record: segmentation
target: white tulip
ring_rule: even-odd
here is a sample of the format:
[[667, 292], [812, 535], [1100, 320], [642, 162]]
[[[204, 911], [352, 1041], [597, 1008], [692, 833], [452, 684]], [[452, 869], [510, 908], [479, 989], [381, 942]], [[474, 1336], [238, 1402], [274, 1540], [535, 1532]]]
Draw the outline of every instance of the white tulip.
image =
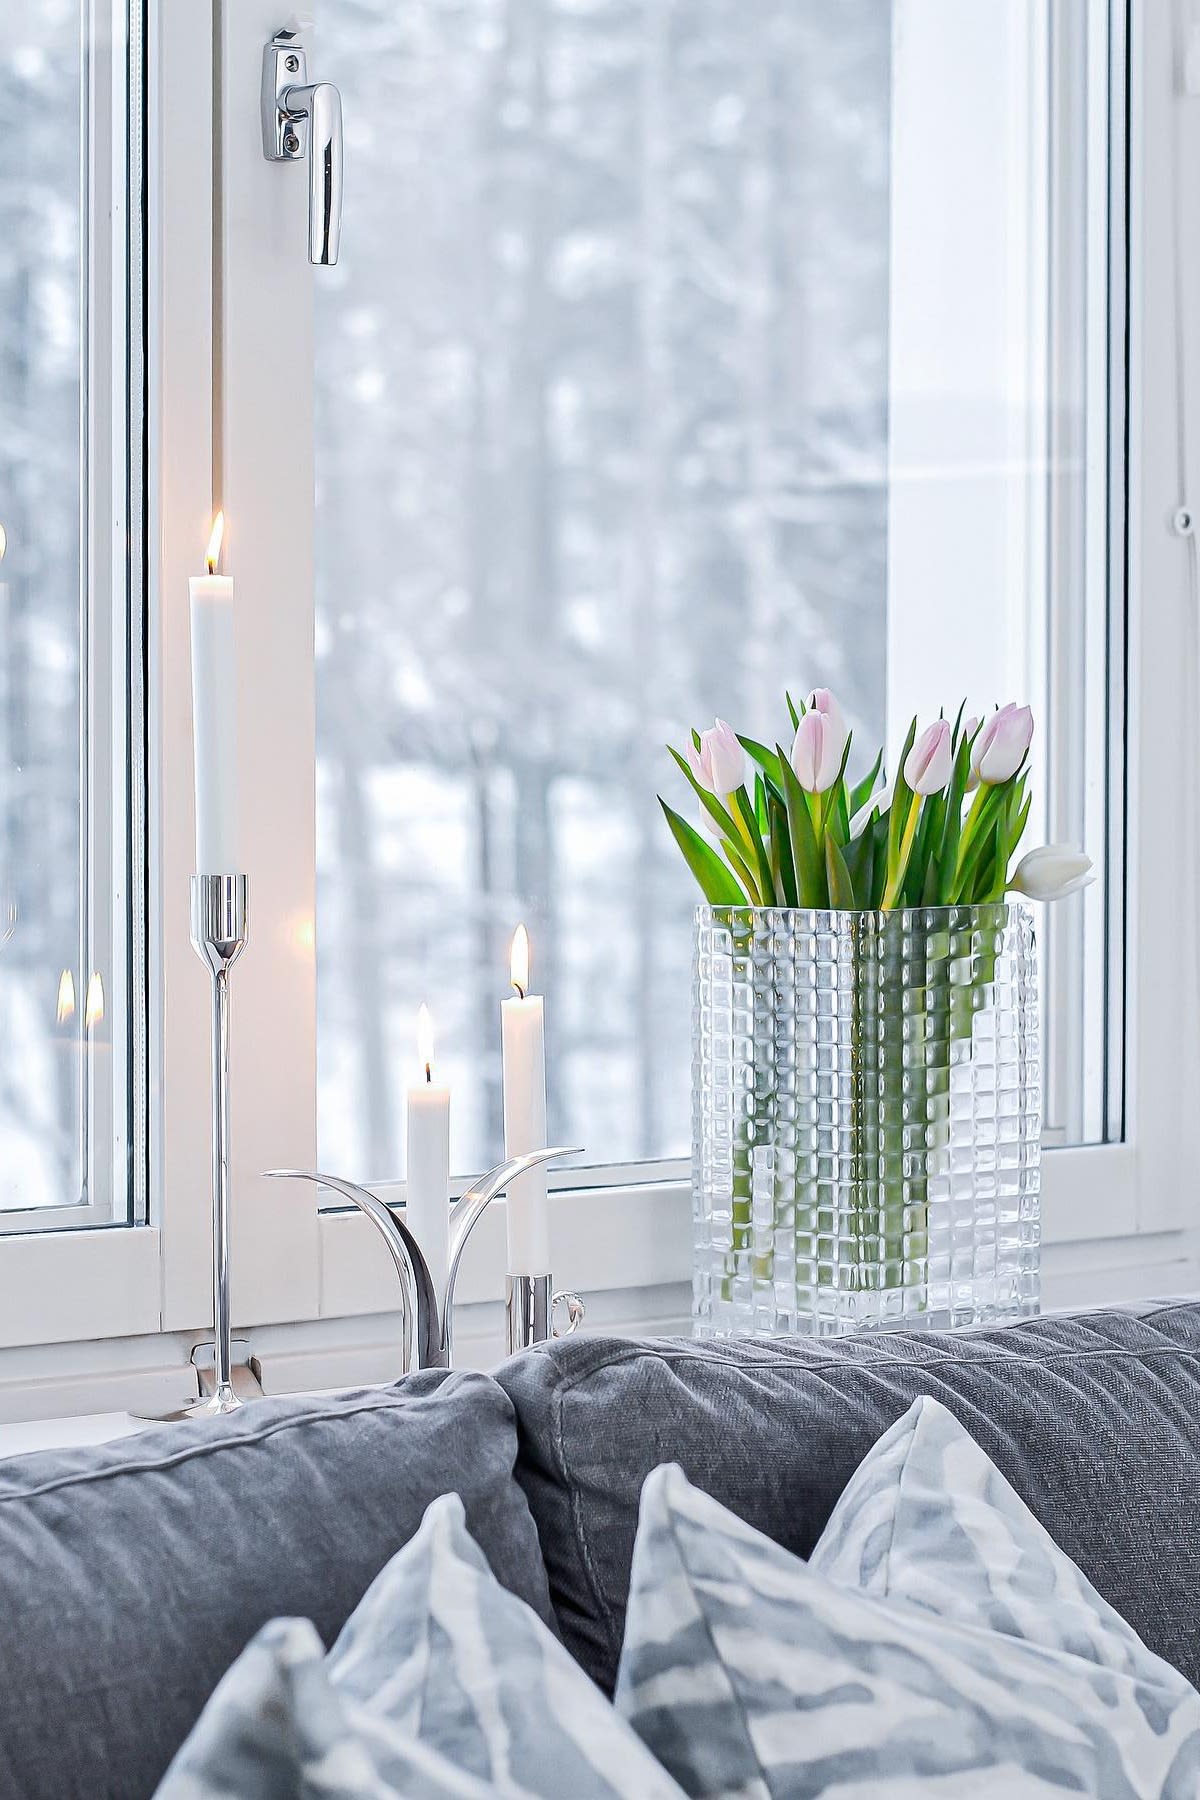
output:
[[891, 784], [887, 782], [881, 773], [875, 791], [850, 819], [849, 826], [850, 841], [856, 840], [866, 828], [876, 810], [883, 814], [891, 804], [892, 796]]
[[1009, 882], [1009, 888], [1038, 901], [1055, 901], [1089, 885], [1095, 878], [1092, 861], [1084, 852], [1068, 845], [1056, 844], [1032, 849], [1020, 861]]

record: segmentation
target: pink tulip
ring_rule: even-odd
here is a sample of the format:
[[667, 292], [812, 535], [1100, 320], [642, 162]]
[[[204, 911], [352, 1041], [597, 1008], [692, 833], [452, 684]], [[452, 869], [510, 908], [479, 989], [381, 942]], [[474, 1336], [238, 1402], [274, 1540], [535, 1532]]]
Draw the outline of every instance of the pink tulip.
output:
[[1028, 706], [1018, 708], [1015, 702], [1010, 702], [996, 712], [986, 721], [976, 737], [972, 752], [972, 773], [981, 781], [988, 784], [999, 784], [1013, 778], [1022, 763], [1031, 743], [1034, 727], [1032, 711]]
[[801, 787], [810, 793], [823, 793], [831, 787], [838, 777], [846, 744], [846, 733], [839, 717], [814, 707], [807, 711], [801, 719], [794, 739], [790, 760]]
[[818, 688], [812, 692], [807, 701], [807, 710], [821, 713], [828, 720], [844, 750], [846, 738], [848, 734], [844, 716], [831, 690], [827, 688]]
[[699, 751], [690, 740], [686, 747], [689, 764], [696, 781], [708, 791], [720, 797], [727, 796], [742, 786], [745, 778], [746, 762], [745, 753], [732, 727], [718, 718], [714, 727], [701, 733]]
[[943, 718], [936, 721], [919, 734], [906, 757], [903, 768], [904, 780], [916, 795], [927, 796], [940, 792], [948, 786], [953, 772], [952, 734], [950, 724]]

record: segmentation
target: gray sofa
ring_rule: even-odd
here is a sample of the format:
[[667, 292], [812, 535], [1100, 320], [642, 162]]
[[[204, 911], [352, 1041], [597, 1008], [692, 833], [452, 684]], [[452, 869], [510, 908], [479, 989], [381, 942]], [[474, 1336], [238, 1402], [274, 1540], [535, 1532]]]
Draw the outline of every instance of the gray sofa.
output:
[[414, 1531], [429, 1500], [450, 1488], [462, 1494], [470, 1529], [501, 1580], [555, 1626], [583, 1666], [605, 1688], [615, 1677], [641, 1481], [661, 1461], [678, 1461], [690, 1479], [790, 1549], [807, 1554], [857, 1461], [919, 1393], [933, 1393], [954, 1411], [1071, 1556], [1154, 1649], [1200, 1684], [1200, 1302], [1037, 1319], [1008, 1329], [814, 1342], [631, 1342], [580, 1336], [512, 1360], [491, 1377], [467, 1373], [415, 1375], [393, 1387], [319, 1398], [262, 1402], [226, 1423], [163, 1427], [100, 1449], [40, 1453], [0, 1463], [0, 1795], [5, 1800], [134, 1800], [150, 1794], [221, 1674], [257, 1629], [275, 1614], [308, 1615], [329, 1642], [376, 1572]]

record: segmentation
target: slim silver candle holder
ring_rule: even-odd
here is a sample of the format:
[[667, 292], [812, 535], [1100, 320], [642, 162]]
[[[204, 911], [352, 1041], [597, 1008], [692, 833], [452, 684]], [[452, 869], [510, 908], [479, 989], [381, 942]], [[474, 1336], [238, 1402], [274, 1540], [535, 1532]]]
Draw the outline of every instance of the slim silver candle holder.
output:
[[245, 874], [219, 875], [196, 874], [191, 881], [191, 942], [210, 973], [212, 1094], [211, 1153], [213, 1332], [211, 1368], [205, 1346], [199, 1346], [192, 1359], [199, 1371], [202, 1392], [200, 1400], [158, 1417], [164, 1420], [223, 1416], [246, 1404], [236, 1390], [232, 1354], [229, 1223], [230, 1177], [229, 1090], [230, 1074], [230, 970], [245, 947], [248, 935], [248, 879]]
[[[407, 1373], [415, 1361], [416, 1368], [452, 1367], [454, 1291], [463, 1252], [476, 1223], [489, 1205], [516, 1177], [542, 1164], [580, 1153], [577, 1149], [554, 1147], [535, 1151], [497, 1166], [465, 1192], [451, 1209], [448, 1272], [443, 1292], [436, 1293], [425, 1257], [406, 1222], [367, 1187], [323, 1172], [288, 1169], [266, 1171], [268, 1177], [304, 1180], [328, 1188], [352, 1202], [369, 1218], [384, 1239], [397, 1274], [401, 1298], [401, 1373]], [[576, 1331], [584, 1315], [584, 1302], [575, 1294], [553, 1294], [550, 1276], [507, 1278], [506, 1291], [507, 1342], [510, 1351]], [[565, 1307], [567, 1324], [562, 1334], [554, 1329], [554, 1312], [558, 1303]]]

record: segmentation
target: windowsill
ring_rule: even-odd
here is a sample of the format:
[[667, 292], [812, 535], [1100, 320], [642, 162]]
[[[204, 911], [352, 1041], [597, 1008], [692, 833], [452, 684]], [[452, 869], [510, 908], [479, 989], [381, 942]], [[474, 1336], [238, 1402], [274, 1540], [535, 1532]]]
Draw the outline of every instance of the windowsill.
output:
[[96, 1445], [134, 1435], [147, 1428], [146, 1422], [124, 1412], [109, 1412], [0, 1425], [0, 1459], [50, 1449]]
[[[151, 1412], [166, 1411], [195, 1397], [187, 1336], [142, 1340], [138, 1368], [120, 1368], [123, 1345], [53, 1346], [55, 1357], [70, 1349], [82, 1360], [77, 1370], [30, 1381], [27, 1352], [0, 1353], [0, 1420], [0, 1459], [41, 1450], [112, 1442], [150, 1428], [148, 1419], [116, 1409], [120, 1404]], [[1128, 1242], [1049, 1246], [1043, 1264], [1043, 1313], [1139, 1303], [1200, 1292], [1200, 1234], [1169, 1233], [1143, 1239], [1133, 1252]], [[268, 1327], [250, 1334], [268, 1398], [386, 1383], [399, 1378], [398, 1314], [387, 1314]], [[674, 1282], [660, 1287], [589, 1293], [586, 1332], [628, 1338], [688, 1335], [689, 1287]], [[501, 1308], [495, 1302], [461, 1307], [456, 1317], [456, 1367], [492, 1370], [503, 1356]], [[11, 1355], [20, 1356], [26, 1368], [18, 1375], [7, 1366]], [[96, 1410], [81, 1410], [89, 1398], [96, 1402]]]

